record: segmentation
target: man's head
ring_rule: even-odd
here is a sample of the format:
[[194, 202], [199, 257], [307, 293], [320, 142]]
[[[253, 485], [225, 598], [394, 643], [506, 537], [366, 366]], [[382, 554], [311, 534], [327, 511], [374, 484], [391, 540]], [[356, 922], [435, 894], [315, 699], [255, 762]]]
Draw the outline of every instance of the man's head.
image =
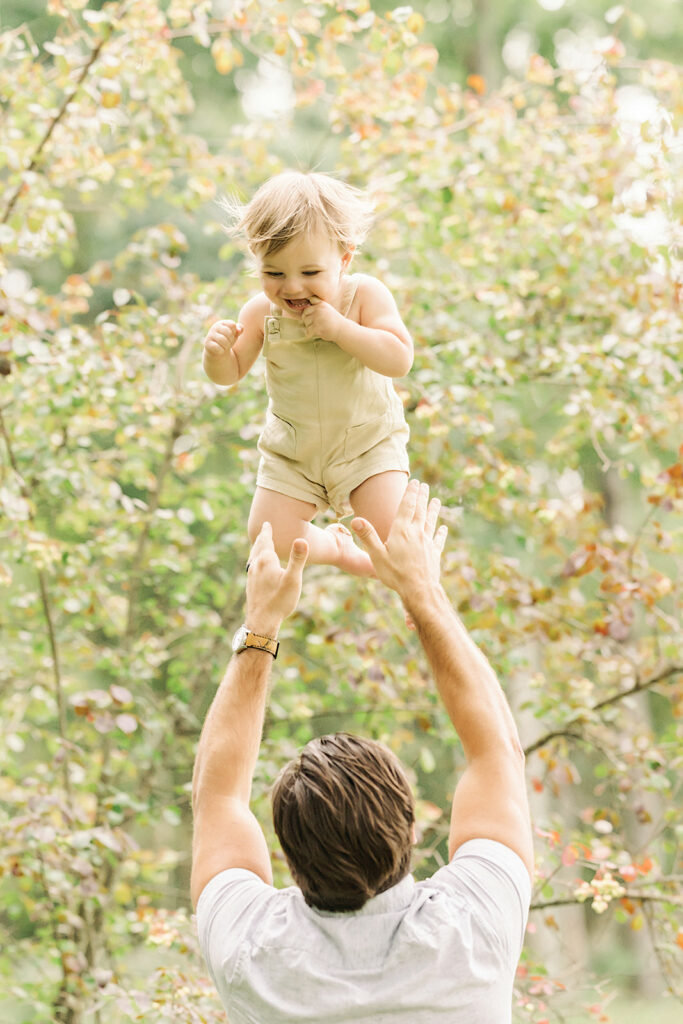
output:
[[381, 743], [342, 733], [317, 738], [306, 745], [299, 756], [282, 770], [274, 785], [272, 795], [274, 827], [294, 878], [309, 905], [328, 911], [358, 910], [370, 898], [400, 881], [409, 871], [414, 821], [414, 799], [402, 766], [393, 753]]

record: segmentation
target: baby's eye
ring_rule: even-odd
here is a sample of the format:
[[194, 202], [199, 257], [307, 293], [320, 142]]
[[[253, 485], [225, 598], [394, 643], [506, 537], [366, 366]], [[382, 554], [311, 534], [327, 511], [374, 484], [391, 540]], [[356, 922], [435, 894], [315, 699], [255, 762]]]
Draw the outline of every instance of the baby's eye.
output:
[[272, 278], [278, 278], [283, 276], [281, 272], [267, 271], [265, 271], [266, 276], [268, 276]]
[[314, 276], [320, 273], [320, 271], [316, 270], [307, 270], [309, 271], [304, 271], [304, 276]]

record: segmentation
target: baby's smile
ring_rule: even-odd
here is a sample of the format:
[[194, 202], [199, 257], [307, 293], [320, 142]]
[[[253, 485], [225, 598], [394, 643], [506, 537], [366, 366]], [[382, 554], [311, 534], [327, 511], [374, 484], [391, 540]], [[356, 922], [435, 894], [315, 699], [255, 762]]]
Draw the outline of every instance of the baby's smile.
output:
[[293, 310], [299, 312], [311, 304], [308, 298], [304, 298], [302, 299], [287, 299], [285, 300], [288, 307]]

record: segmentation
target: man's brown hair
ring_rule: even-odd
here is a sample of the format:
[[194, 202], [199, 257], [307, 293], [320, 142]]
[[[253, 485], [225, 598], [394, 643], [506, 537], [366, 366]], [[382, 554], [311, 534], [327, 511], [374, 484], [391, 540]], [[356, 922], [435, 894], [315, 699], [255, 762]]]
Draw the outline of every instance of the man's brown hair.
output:
[[399, 759], [381, 743], [344, 733], [316, 738], [306, 745], [299, 756], [280, 772], [272, 791], [274, 827], [294, 879], [310, 906], [327, 911], [347, 911], [360, 909], [367, 900], [400, 881], [409, 871], [413, 837], [414, 798]]

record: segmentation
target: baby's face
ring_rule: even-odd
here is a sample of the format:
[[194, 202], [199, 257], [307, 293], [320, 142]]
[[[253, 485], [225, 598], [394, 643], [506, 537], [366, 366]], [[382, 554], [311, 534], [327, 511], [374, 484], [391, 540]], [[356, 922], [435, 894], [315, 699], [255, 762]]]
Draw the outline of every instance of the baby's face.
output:
[[297, 236], [275, 253], [259, 257], [257, 263], [263, 290], [270, 301], [294, 317], [300, 317], [312, 297], [325, 301], [338, 308], [341, 297], [342, 275], [351, 258], [351, 253], [343, 253], [337, 242], [321, 231], [310, 234]]

